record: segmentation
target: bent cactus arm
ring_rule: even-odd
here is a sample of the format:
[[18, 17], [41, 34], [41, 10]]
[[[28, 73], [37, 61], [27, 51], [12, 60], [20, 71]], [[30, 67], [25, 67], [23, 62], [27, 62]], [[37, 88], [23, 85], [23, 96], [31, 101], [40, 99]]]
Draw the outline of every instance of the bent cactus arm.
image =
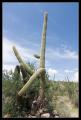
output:
[[19, 62], [27, 71], [31, 76], [34, 72], [32, 69], [31, 71], [31, 69], [28, 64], [27, 64], [23, 61], [16, 48], [14, 47], [16, 46], [13, 46], [13, 50], [15, 55]]
[[43, 68], [38, 69], [32, 76], [31, 76], [29, 80], [18, 93], [19, 97], [20, 96], [25, 93], [30, 86], [33, 82], [41, 73], [45, 72], [45, 69]]

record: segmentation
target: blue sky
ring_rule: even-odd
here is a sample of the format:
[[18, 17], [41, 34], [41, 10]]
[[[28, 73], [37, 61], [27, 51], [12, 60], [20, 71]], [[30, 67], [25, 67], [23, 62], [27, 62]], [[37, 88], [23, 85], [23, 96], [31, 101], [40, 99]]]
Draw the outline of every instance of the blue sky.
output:
[[47, 11], [48, 13], [47, 33], [46, 40], [46, 69], [48, 72], [50, 76], [50, 78], [53, 78], [54, 73], [56, 75], [56, 79], [64, 80], [67, 74], [71, 80], [75, 79], [74, 77], [78, 76], [78, 33], [78, 25], [79, 27], [78, 18], [78, 3], [69, 3], [65, 2], [67, 3], [3, 3], [3, 68], [7, 69], [12, 68], [12, 70], [17, 63], [18, 65], [18, 63], [14, 55], [12, 50], [12, 46], [15, 45], [19, 52], [23, 57], [25, 61], [30, 61], [34, 63], [38, 66], [38, 62], [33, 56], [34, 53], [40, 53], [40, 48], [42, 31], [43, 23], [44, 12]]

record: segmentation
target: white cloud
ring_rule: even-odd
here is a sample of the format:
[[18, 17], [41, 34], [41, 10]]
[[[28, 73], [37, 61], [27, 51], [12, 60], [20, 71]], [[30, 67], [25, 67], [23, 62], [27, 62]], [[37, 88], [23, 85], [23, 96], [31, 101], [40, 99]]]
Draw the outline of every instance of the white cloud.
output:
[[64, 53], [64, 58], [71, 59], [76, 59], [77, 61], [78, 57], [78, 56], [76, 52], [74, 51], [69, 50], [65, 50]]
[[63, 71], [66, 73], [72, 73], [74, 71], [66, 69]]
[[74, 60], [78, 60], [78, 53], [77, 55], [76, 51], [72, 51], [68, 49], [60, 50], [62, 49], [57, 49], [55, 50], [51, 48], [49, 48], [48, 50], [47, 48], [46, 55], [47, 57], [53, 60], [55, 59], [59, 59], [57, 58], [61, 59]]
[[79, 80], [79, 75], [78, 71], [74, 73], [73, 80], [74, 82], [78, 82]]
[[78, 68], [75, 68], [71, 70], [66, 69], [65, 68], [64, 73], [66, 73], [66, 79], [67, 81], [67, 77], [68, 77], [70, 81], [77, 82], [78, 82], [79, 78], [78, 77]]
[[12, 47], [14, 44], [14, 42], [12, 42], [5, 38], [3, 38], [3, 64], [10, 63], [11, 61], [11, 63], [15, 62], [13, 63], [17, 62], [15, 56], [13, 54]]
[[[69, 69], [64, 70], [64, 72], [62, 72], [58, 70], [50, 68], [46, 71], [48, 71], [49, 76], [51, 80], [54, 78], [54, 74], [56, 77], [55, 79], [57, 80], [66, 81], [69, 79], [69, 81], [78, 82], [79, 80], [79, 78], [78, 71], [73, 70], [75, 69], [71, 70], [67, 70]], [[66, 73], [67, 73], [67, 75], [63, 74]], [[58, 71], [59, 71], [59, 72], [58, 73]]]
[[12, 47], [14, 44], [17, 49], [19, 53], [22, 57], [23, 60], [27, 62], [28, 61], [33, 62], [31, 61], [36, 61], [36, 60], [33, 55], [35, 52], [36, 54], [36, 50], [32, 49], [30, 51], [30, 48], [24, 48], [17, 43], [18, 42], [13, 42], [13, 41], [8, 39], [4, 37], [3, 38], [3, 70], [4, 68], [9, 69], [9, 65], [12, 70], [13, 66], [13, 63], [15, 65], [19, 64], [17, 59], [16, 58], [14, 53], [12, 49]]
[[[37, 53], [36, 49], [26, 48], [18, 44], [18, 43], [8, 39], [4, 37], [3, 38], [3, 69], [7, 69], [8, 71], [12, 69], [13, 71], [15, 67], [15, 66], [19, 64], [16, 58], [12, 49], [12, 46], [15, 45], [15, 46], [22, 57], [24, 61], [25, 59], [26, 63], [28, 61], [32, 62], [36, 62], [36, 65], [40, 64], [38, 63], [38, 59], [37, 61], [33, 56], [34, 53]], [[48, 49], [49, 53], [46, 54], [51, 55], [49, 56], [51, 57], [47, 56], [52, 59], [55, 58], [59, 58], [57, 57], [62, 58], [68, 58], [63, 52], [61, 55], [61, 52], [52, 50], [53, 49]], [[46, 60], [46, 64], [47, 66], [45, 67], [49, 68], [47, 70], [50, 77], [51, 78], [55, 77], [53, 76], [55, 75], [58, 74], [58, 76], [57, 77], [58, 79], [60, 72], [59, 75], [58, 72], [58, 70], [50, 68], [51, 64], [47, 58]], [[74, 69], [76, 70], [70, 70], [66, 69], [63, 71], [68, 74], [71, 73], [70, 77], [71, 76], [72, 76], [71, 79], [73, 81], [78, 81], [78, 75], [77, 68]], [[66, 51], [66, 54], [70, 56], [69, 58], [71, 59], [75, 59], [77, 57], [73, 57], [71, 56], [75, 54], [69, 53], [72, 51]], [[63, 72], [62, 77], [63, 79], [63, 74], [64, 74]], [[60, 78], [61, 80], [61, 77]]]
[[5, 70], [10, 71], [10, 70], [14, 71], [16, 65], [14, 64], [15, 65], [9, 64], [3, 64], [3, 70]]
[[50, 77], [51, 78], [59, 72], [55, 69], [49, 68], [48, 71], [48, 73]]
[[74, 68], [74, 71], [78, 71], [78, 68]]
[[69, 80], [74, 82], [78, 82], [79, 81], [79, 77], [78, 73], [79, 75], [78, 71], [73, 70], [72, 72], [68, 71], [66, 71], [67, 75], [65, 79], [67, 80], [67, 76]]

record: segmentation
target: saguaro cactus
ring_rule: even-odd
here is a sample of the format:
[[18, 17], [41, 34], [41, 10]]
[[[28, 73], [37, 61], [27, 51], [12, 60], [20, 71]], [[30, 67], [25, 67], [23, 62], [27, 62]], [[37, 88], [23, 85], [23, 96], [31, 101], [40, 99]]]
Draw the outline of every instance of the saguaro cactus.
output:
[[32, 75], [29, 80], [18, 93], [19, 96], [23, 95], [33, 82], [39, 75], [40, 77], [40, 86], [39, 95], [41, 99], [41, 101], [44, 97], [44, 91], [45, 85], [44, 87], [45, 83], [45, 53], [46, 41], [46, 37], [47, 23], [47, 14], [45, 11], [44, 18], [44, 22], [43, 27], [42, 38], [41, 45], [40, 56], [38, 55], [34, 55], [36, 58], [40, 60], [40, 64], [39, 69], [35, 72], [32, 70], [31, 69], [22, 59], [19, 54], [15, 47], [13, 45], [13, 50], [15, 54], [15, 55], [17, 58], [21, 66], [23, 66], [24, 69], [31, 75]]

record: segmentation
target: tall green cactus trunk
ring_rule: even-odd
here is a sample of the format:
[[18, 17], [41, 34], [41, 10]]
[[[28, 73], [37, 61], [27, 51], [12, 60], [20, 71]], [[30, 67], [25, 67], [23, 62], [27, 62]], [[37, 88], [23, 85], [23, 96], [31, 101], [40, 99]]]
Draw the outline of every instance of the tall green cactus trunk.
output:
[[[45, 68], [45, 55], [46, 41], [46, 37], [47, 23], [47, 19], [48, 15], [45, 11], [44, 18], [43, 28], [42, 35], [41, 45], [40, 58], [40, 68]], [[44, 93], [45, 85], [45, 72], [43, 72], [42, 74], [41, 72], [41, 76], [40, 85], [39, 95], [41, 99], [41, 101], [44, 97]]]

